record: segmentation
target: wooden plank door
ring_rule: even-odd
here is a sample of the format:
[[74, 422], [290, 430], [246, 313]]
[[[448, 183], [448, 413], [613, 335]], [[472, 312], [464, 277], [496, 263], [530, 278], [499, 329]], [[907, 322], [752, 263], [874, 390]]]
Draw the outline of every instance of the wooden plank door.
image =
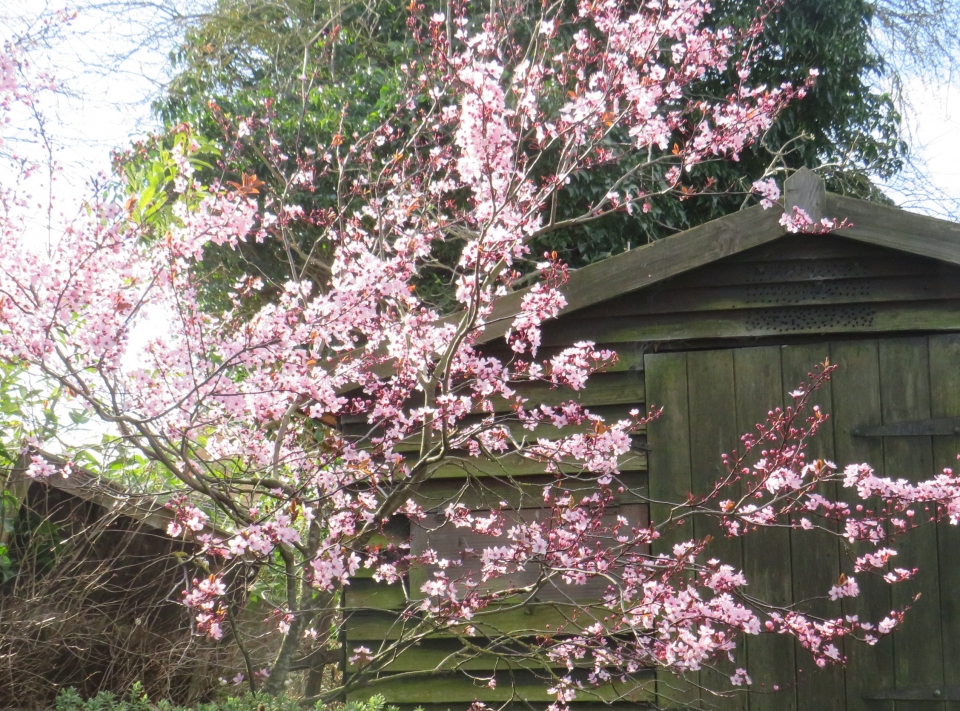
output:
[[[748, 431], [782, 400], [783, 386], [780, 347], [650, 355], [645, 358], [646, 391], [650, 405], [664, 408], [663, 414], [648, 427], [650, 492], [656, 502], [683, 502], [689, 492], [706, 493], [723, 471], [721, 455], [738, 448], [740, 432]], [[737, 711], [793, 710], [797, 708], [795, 649], [791, 640], [779, 635], [764, 634], [741, 645], [734, 665], [722, 663], [680, 681], [664, 676], [658, 687], [658, 701], [663, 708], [698, 708]], [[714, 536], [708, 554], [745, 570], [751, 581], [751, 593], [783, 605], [791, 603], [793, 592], [789, 530], [774, 530], [745, 539], [729, 539], [718, 532], [712, 522], [694, 518], [684, 522], [662, 540], [661, 546], [671, 547], [677, 540]], [[730, 667], [747, 665], [758, 689], [755, 694], [736, 693], [729, 684]], [[651, 505], [651, 519], [663, 521], [671, 513], [670, 505]], [[729, 693], [725, 697], [710, 693], [719, 688]]]
[[[945, 686], [960, 689], [960, 527], [943, 523], [937, 529], [940, 593], [942, 657]], [[960, 335], [949, 334], [930, 338], [929, 348], [931, 393], [931, 414], [933, 418], [948, 417], [960, 417]], [[933, 436], [934, 469], [939, 471], [946, 468], [960, 469], [957, 458], [960, 447], [960, 435]], [[960, 711], [960, 700], [952, 700], [945, 704], [947, 711]]]
[[[960, 335], [920, 337], [648, 355], [645, 360], [647, 402], [666, 409], [648, 431], [650, 491], [653, 500], [682, 502], [687, 492], [704, 493], [718, 477], [721, 454], [738, 448], [740, 434], [753, 430], [771, 408], [791, 403], [788, 395], [818, 363], [828, 359], [838, 367], [830, 383], [817, 394], [816, 401], [832, 418], [810, 445], [809, 456], [833, 460], [839, 465], [867, 461], [883, 474], [917, 480], [956, 464], [960, 436], [860, 436], [863, 427], [942, 417], [960, 417]], [[708, 691], [724, 685], [728, 670], [724, 664], [680, 681], [666, 680], [657, 701], [664, 707], [714, 708], [742, 711], [960, 711], [960, 701], [944, 702], [960, 685], [960, 528], [944, 524], [915, 531], [897, 541], [899, 567], [921, 567], [920, 577], [910, 584], [891, 587], [877, 578], [858, 576], [863, 595], [840, 603], [828, 601], [824, 595], [841, 573], [852, 574], [852, 560], [863, 546], [848, 546], [827, 534], [772, 529], [739, 539], [716, 536], [708, 553], [746, 571], [751, 594], [784, 606], [801, 600], [810, 613], [831, 618], [843, 614], [878, 620], [895, 608], [911, 604], [903, 630], [871, 647], [857, 643], [845, 644], [848, 666], [817, 670], [808, 653], [779, 635], [761, 635], [742, 644], [736, 664], [745, 663], [755, 683], [749, 693], [719, 698]], [[670, 547], [677, 539], [714, 534], [708, 522], [687, 520], [663, 544]], [[668, 504], [651, 507], [654, 522], [670, 514]], [[918, 689], [930, 695], [921, 701], [908, 697]], [[821, 494], [844, 497], [833, 484]]]
[[[897, 610], [911, 605], [903, 633], [894, 635], [894, 681], [897, 689], [931, 688], [943, 685], [943, 676], [936, 527], [926, 526], [899, 539], [897, 545], [896, 567], [920, 567], [916, 579], [891, 587], [892, 608]], [[912, 339], [888, 339], [879, 342], [881, 403], [884, 424], [930, 419], [929, 339], [921, 337]], [[883, 472], [891, 477], [916, 481], [933, 475], [932, 437], [926, 436], [883, 437]], [[942, 704], [934, 702], [897, 700], [896, 711], [942, 711]], [[917, 593], [922, 593], [922, 599], [913, 601]]]
[[[858, 437], [853, 433], [863, 426], [881, 424], [879, 344], [873, 339], [830, 344], [830, 359], [837, 367], [831, 382], [832, 406], [829, 413], [833, 422], [836, 462], [840, 465], [853, 462], [883, 463], [883, 449], [881, 440]], [[893, 701], [866, 701], [863, 694], [884, 688], [893, 681], [893, 646], [891, 638], [885, 638], [876, 645], [869, 647], [854, 641], [844, 645], [844, 653], [847, 657], [845, 698], [848, 711], [893, 711]], [[856, 615], [861, 619], [880, 619], [888, 613], [891, 606], [889, 585], [874, 577], [857, 576], [862, 595], [844, 599], [842, 608], [845, 615]], [[872, 547], [865, 545], [858, 545], [845, 551], [841, 562], [843, 574], [854, 575], [852, 559]]]

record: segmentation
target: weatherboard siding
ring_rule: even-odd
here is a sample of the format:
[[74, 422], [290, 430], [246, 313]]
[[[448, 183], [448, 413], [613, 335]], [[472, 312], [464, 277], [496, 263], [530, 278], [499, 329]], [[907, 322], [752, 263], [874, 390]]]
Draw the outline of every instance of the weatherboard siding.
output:
[[[720, 454], [737, 447], [739, 437], [771, 407], [781, 404], [806, 373], [827, 357], [840, 367], [820, 403], [834, 417], [812, 445], [812, 454], [844, 462], [865, 460], [891, 472], [902, 469], [919, 478], [954, 462], [960, 437], [864, 438], [852, 434], [858, 426], [960, 413], [960, 266], [917, 254], [931, 247], [897, 249], [867, 224], [857, 234], [762, 236], [757, 246], [703, 260], [685, 251], [695, 267], [668, 277], [641, 276], [650, 286], [618, 295], [608, 282], [596, 287], [609, 297], [600, 304], [590, 300], [590, 280], [579, 278], [575, 300], [586, 305], [545, 326], [543, 358], [584, 339], [621, 352], [622, 359], [573, 398], [612, 418], [633, 408], [665, 407], [664, 415], [641, 434], [622, 474], [635, 494], [622, 497], [622, 506], [635, 506], [640, 493], [662, 500], [707, 491], [721, 471]], [[802, 711], [960, 711], [960, 702], [864, 700], [863, 695], [960, 682], [960, 568], [954, 560], [960, 541], [956, 528], [942, 526], [924, 533], [912, 548], [925, 559], [924, 596], [907, 617], [907, 630], [873, 647], [847, 645], [850, 667], [818, 670], [805, 652], [785, 637], [764, 635], [741, 646], [735, 664], [745, 664], [757, 683], [753, 692], [717, 697], [701, 689], [722, 684], [734, 665], [724, 663], [680, 681], [665, 675], [635, 691], [636, 704], [744, 711], [795, 709]], [[479, 648], [501, 644], [501, 637], [521, 630], [530, 635], [564, 624], [575, 629], [575, 606], [545, 600], [499, 611], [472, 627], [430, 636], [395, 659], [381, 675], [404, 674], [352, 693], [352, 699], [383, 692], [390, 702], [436, 711], [466, 708], [473, 699], [499, 704], [510, 700], [511, 674], [519, 697], [538, 707], [547, 704], [522, 660], [497, 667], [497, 692], [469, 678], [494, 672], [489, 658], [452, 659], [460, 635]], [[822, 594], [850, 564], [851, 551], [830, 536], [810, 537], [783, 530], [741, 541], [723, 538], [707, 521], [686, 522], [673, 537], [713, 535], [715, 555], [745, 568], [755, 591], [784, 604]], [[508, 455], [495, 463], [465, 456], [444, 466], [416, 495], [423, 507], [436, 511], [457, 498], [480, 509], [505, 501], [509, 508], [536, 509], [541, 487], [550, 480], [536, 464]], [[381, 585], [369, 578], [355, 580], [344, 595], [346, 647], [378, 645], [417, 621], [397, 618], [397, 611], [419, 597], [417, 571], [400, 586]], [[864, 598], [834, 603], [818, 599], [810, 609], [819, 614], [883, 615], [913, 589], [891, 595], [888, 585], [864, 580]], [[553, 402], [567, 394], [526, 385], [530, 400]], [[584, 711], [619, 697], [614, 689], [574, 704]], [[438, 667], [463, 669], [418, 679], [405, 675]], [[953, 262], [960, 261], [960, 248], [931, 243]], [[490, 354], [504, 354], [502, 341], [485, 345]], [[903, 371], [912, 371], [915, 380], [902, 383]], [[467, 542], [450, 540], [452, 552]]]

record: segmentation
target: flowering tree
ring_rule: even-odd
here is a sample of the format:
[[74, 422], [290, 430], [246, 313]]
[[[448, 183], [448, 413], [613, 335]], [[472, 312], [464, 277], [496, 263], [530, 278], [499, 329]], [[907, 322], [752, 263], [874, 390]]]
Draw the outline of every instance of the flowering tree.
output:
[[[124, 446], [140, 452], [182, 491], [169, 504], [176, 517], [168, 533], [197, 539], [217, 571], [248, 560], [279, 568], [285, 591], [274, 615], [282, 640], [273, 664], [259, 674], [267, 691], [278, 692], [305, 645], [332, 643], [339, 594], [361, 567], [396, 585], [409, 565], [427, 566], [432, 575], [411, 597], [404, 634], [376, 649], [345, 650], [363, 670], [344, 683], [349, 691], [431, 632], [467, 628], [500, 607], [530, 598], [548, 583], [570, 591], [598, 577], [607, 584], [601, 599], [586, 606], [590, 619], [523, 646], [523, 660], [538, 662], [559, 708], [577, 696], [572, 670], [588, 668], [591, 682], [633, 677], [654, 666], [683, 674], [732, 651], [738, 636], [765, 628], [796, 636], [820, 664], [842, 661], [834, 640], [851, 634], [872, 642], [898, 624], [897, 614], [880, 621], [823, 618], [746, 601], [742, 572], [706, 557], [708, 540], [690, 540], [654, 555], [650, 546], [683, 515], [714, 516], [731, 537], [785, 521], [800, 529], [819, 527], [878, 545], [856, 563], [863, 572], [884, 569], [893, 552], [883, 546], [889, 534], [908, 526], [897, 515], [918, 502], [934, 503], [938, 515], [958, 516], [957, 483], [950, 473], [919, 486], [877, 478], [865, 464], [845, 469], [804, 459], [804, 446], [826, 416], [807, 402], [831, 369], [825, 367], [728, 460], [728, 473], [708, 496], [677, 503], [670, 517], [646, 523], [605, 515], [621, 486], [617, 461], [629, 450], [631, 434], [656, 412], [608, 423], [572, 400], [550, 408], [516, 394], [519, 383], [576, 391], [617, 356], [582, 342], [545, 360], [538, 359], [541, 324], [564, 308], [564, 266], [546, 254], [541, 281], [514, 298], [506, 338], [511, 357], [495, 357], [478, 347], [484, 333], [498, 326], [516, 277], [511, 267], [537, 236], [623, 210], [644, 209], [651, 194], [670, 191], [690, 165], [735, 154], [761, 134], [786, 102], [803, 96], [803, 87], [750, 87], [751, 51], [767, 8], [743, 34], [709, 27], [706, 4], [697, 0], [646, 3], [634, 12], [616, 1], [583, 2], [570, 13], [546, 5], [531, 36], [515, 35], [509, 15], [471, 20], [461, 6], [427, 18], [411, 5], [410, 29], [425, 49], [409, 67], [406, 97], [388, 119], [364, 136], [337, 135], [329, 146], [301, 146], [297, 155], [282, 155], [269, 140], [269, 113], [223, 124], [231, 133], [221, 151], [262, 136], [261, 150], [288, 186], [310, 186], [322, 175], [339, 186], [329, 209], [307, 213], [282, 192], [263, 195], [256, 175], [203, 187], [193, 180], [197, 144], [186, 129], [168, 159], [175, 200], [157, 238], [154, 195], [136, 195], [124, 204], [100, 197], [51, 244], [38, 247], [10, 215], [1, 220], [0, 358], [31, 367], [73, 394], [90, 415], [109, 425]], [[479, 512], [455, 501], [444, 512], [448, 522], [488, 539], [471, 565], [453, 566], [430, 549], [412, 555], [405, 544], [372, 544], [393, 516], [425, 519], [413, 493], [453, 458], [527, 460], [558, 479], [543, 490], [544, 517], [531, 522], [501, 509]], [[199, 307], [193, 267], [210, 244], [234, 246], [243, 240], [275, 240], [290, 252], [291, 277], [275, 300], [257, 300], [260, 281], [253, 275], [236, 283], [227, 312], [214, 315]], [[575, 174], [621, 161], [629, 166], [581, 216], [561, 222], [554, 217], [558, 192]], [[231, 632], [223, 573], [193, 582], [182, 598], [196, 613], [196, 632], [219, 638]], [[455, 238], [463, 245], [449, 269], [459, 311], [445, 316], [418, 297], [417, 276], [435, 261], [436, 248]], [[316, 226], [332, 256], [324, 283], [304, 281], [286, 236], [298, 221]], [[817, 486], [838, 479], [864, 497], [880, 495], [889, 503], [883, 518], [821, 497]], [[687, 85], [731, 65], [742, 80], [726, 97], [691, 98]], [[0, 89], [15, 97], [16, 57], [0, 57]], [[587, 496], [570, 494], [560, 466], [595, 484]], [[823, 592], [833, 598], [858, 594], [852, 577]], [[29, 474], [65, 477], [36, 455]], [[533, 573], [529, 583], [495, 585], [520, 569]], [[202, 533], [211, 518], [228, 533], [224, 538]], [[545, 426], [573, 428], [572, 435], [544, 437]], [[131, 346], [145, 327], [155, 333], [141, 349]], [[757, 187], [770, 204], [779, 198], [775, 185]], [[464, 655], [474, 655], [466, 629]]]

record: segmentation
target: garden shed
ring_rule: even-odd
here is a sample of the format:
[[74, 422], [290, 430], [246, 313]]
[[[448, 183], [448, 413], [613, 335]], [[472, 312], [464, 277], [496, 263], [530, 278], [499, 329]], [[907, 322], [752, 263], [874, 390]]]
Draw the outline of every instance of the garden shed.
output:
[[[207, 700], [220, 688], [219, 677], [238, 663], [226, 646], [195, 636], [191, 612], [179, 602], [186, 581], [209, 574], [196, 559], [198, 544], [169, 536], [165, 530], [175, 516], [156, 495], [138, 495], [54, 455], [32, 449], [5, 475], [0, 586], [0, 708], [50, 708], [61, 688], [74, 687], [86, 697], [106, 690], [122, 696], [139, 680], [150, 695], [185, 703]], [[48, 471], [37, 477], [29, 469], [31, 462], [41, 462]], [[253, 573], [247, 565], [236, 574]]]
[[[565, 288], [569, 306], [543, 330], [543, 346], [549, 352], [586, 339], [618, 352], [619, 362], [607, 372], [593, 377], [579, 398], [596, 412], [613, 417], [654, 405], [664, 408], [624, 463], [623, 473], [654, 500], [682, 501], [688, 492], [708, 491], [722, 466], [721, 454], [738, 448], [740, 434], [750, 430], [820, 363], [827, 359], [838, 368], [816, 401], [832, 418], [813, 443], [813, 455], [843, 463], [868, 461], [884, 474], [919, 480], [955, 464], [960, 445], [960, 225], [824, 192], [821, 181], [804, 169], [786, 181], [785, 207], [801, 206], [816, 220], [824, 216], [849, 220], [852, 226], [830, 234], [789, 234], [780, 223], [781, 211], [751, 208], [573, 272]], [[911, 605], [904, 628], [875, 646], [848, 645], [849, 665], [818, 670], [807, 654], [786, 637], [764, 634], [747, 639], [739, 653], [754, 682], [750, 692], [719, 698], [702, 689], [726, 685], [722, 672], [704, 671], [689, 680], [663, 676], [636, 690], [612, 688], [580, 695], [573, 707], [585, 711], [613, 701], [617, 707], [713, 708], [743, 711], [944, 711], [960, 709], [960, 528], [944, 525], [919, 529], [899, 543], [902, 562], [921, 568], [915, 581], [891, 587], [865, 580], [861, 597], [820, 604], [822, 613], [880, 618], [893, 608]], [[429, 638], [382, 673], [396, 678], [352, 695], [379, 693], [403, 708], [464, 709], [477, 699], [492, 706], [541, 707], [553, 700], [525, 669], [484, 666], [479, 660], [457, 671], [425, 678], [404, 676], [403, 672], [434, 668], [451, 650], [451, 640]], [[717, 555], [745, 570], [754, 594], [784, 604], [823, 595], [853, 565], [842, 541], [777, 529], [740, 539], [717, 540]], [[543, 473], [527, 463], [511, 469], [474, 460], [445, 470], [421, 488], [420, 499], [438, 512], [445, 501], [463, 489], [476, 507], [504, 499], [522, 515], [534, 515]], [[394, 611], [405, 604], [403, 589], [357, 577], [344, 593], [346, 649], [381, 644], [402, 624]], [[538, 606], [504, 613], [471, 629], [479, 647], [498, 645], [498, 630], [542, 632], [564, 606], [546, 594]], [[501, 319], [484, 334], [487, 349], [503, 352], [502, 337], [522, 294], [513, 294], [499, 306]], [[430, 546], [464, 550], [471, 541], [434, 531]], [[621, 503], [635, 519], [648, 514], [643, 498], [625, 494]], [[422, 528], [411, 529], [411, 548], [427, 546]], [[414, 597], [422, 571], [413, 570], [406, 588]], [[485, 683], [492, 674], [499, 680], [494, 689]]]

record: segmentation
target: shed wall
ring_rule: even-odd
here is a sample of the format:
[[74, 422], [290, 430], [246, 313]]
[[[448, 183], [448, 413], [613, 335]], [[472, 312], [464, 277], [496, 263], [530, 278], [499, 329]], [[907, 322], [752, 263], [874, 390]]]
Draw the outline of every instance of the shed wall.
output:
[[[960, 342], [953, 333], [960, 333], [960, 269], [938, 261], [828, 235], [790, 236], [566, 316], [545, 328], [543, 358], [582, 339], [616, 350], [622, 359], [607, 373], [596, 376], [578, 397], [595, 412], [615, 419], [635, 408], [665, 406], [664, 416], [638, 437], [624, 465], [625, 506], [634, 505], [649, 489], [654, 498], [680, 499], [709, 487], [720, 463], [720, 454], [735, 448], [740, 437], [827, 356], [840, 367], [822, 405], [834, 415], [832, 429], [815, 443], [815, 454], [843, 463], [866, 460], [887, 471], [923, 476], [952, 463], [960, 446], [955, 437], [881, 438], [852, 437], [850, 429], [861, 425], [960, 413]], [[894, 711], [893, 700], [864, 701], [863, 694], [896, 695], [898, 689], [960, 683], [960, 615], [960, 566], [945, 563], [960, 546], [958, 531], [954, 527], [924, 530], [902, 553], [920, 556], [925, 572], [917, 583], [931, 602], [915, 606], [907, 620], [914, 632], [852, 654], [849, 669], [818, 671], [786, 638], [752, 638], [740, 653], [757, 683], [756, 692], [720, 699], [698, 689], [723, 684], [727, 669], [707, 670], [691, 680], [660, 679], [634, 694], [636, 701], [665, 707], [691, 705], [706, 708]], [[829, 538], [814, 546], [785, 530], [735, 542], [716, 536], [717, 556], [743, 565], [756, 590], [785, 603], [823, 593], [849, 565], [850, 552]], [[505, 500], [515, 508], [535, 507], [547, 478], [534, 466], [506, 457], [496, 462], [467, 458], [449, 465], [417, 492], [426, 509], [439, 510], [458, 496], [477, 509]], [[391, 702], [431, 709], [464, 708], [472, 701], [510, 702], [509, 682], [514, 674], [520, 700], [544, 705], [551, 699], [519, 669], [498, 671], [498, 692], [458, 672], [427, 679], [399, 679], [355, 693], [356, 698], [382, 692]], [[417, 595], [417, 572], [400, 587], [357, 578], [344, 595], [347, 647], [370, 646], [396, 635], [397, 610]], [[478, 647], [498, 645], [499, 631], [545, 631], [574, 612], [554, 603], [500, 612], [486, 627], [478, 624], [469, 637]], [[456, 646], [450, 637], [430, 637], [395, 662], [389, 674], [436, 668]], [[884, 585], [865, 583], [863, 599], [841, 608], [882, 617], [896, 601]], [[476, 658], [463, 666], [475, 676], [490, 675], [492, 663]], [[922, 708], [960, 711], [960, 705], [930, 700]], [[532, 388], [529, 397], [544, 400], [567, 395]], [[576, 705], [614, 700], [620, 689]], [[812, 605], [826, 615], [841, 606], [818, 602]], [[503, 344], [488, 344], [490, 354], [504, 354]], [[896, 711], [920, 708], [901, 699]]]

